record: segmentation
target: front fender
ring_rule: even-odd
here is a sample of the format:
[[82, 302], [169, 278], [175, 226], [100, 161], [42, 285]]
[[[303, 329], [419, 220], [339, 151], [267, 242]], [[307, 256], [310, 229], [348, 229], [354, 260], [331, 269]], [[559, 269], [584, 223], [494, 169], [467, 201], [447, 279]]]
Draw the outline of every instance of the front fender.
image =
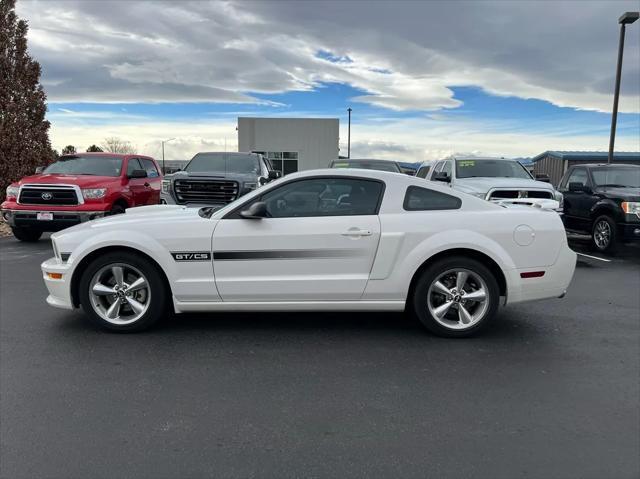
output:
[[87, 235], [78, 245], [74, 247], [68, 260], [71, 270], [72, 278], [75, 273], [78, 266], [87, 256], [100, 249], [111, 247], [121, 247], [130, 248], [144, 253], [158, 263], [169, 279], [175, 277], [176, 272], [175, 270], [176, 266], [171, 257], [170, 253], [155, 239], [151, 236], [140, 232], [128, 230], [110, 230], [97, 234]]
[[607, 198], [601, 199], [593, 205], [590, 211], [590, 215], [593, 221], [598, 216], [605, 214], [610, 214], [615, 220], [620, 221], [624, 220], [620, 206], [612, 200]]

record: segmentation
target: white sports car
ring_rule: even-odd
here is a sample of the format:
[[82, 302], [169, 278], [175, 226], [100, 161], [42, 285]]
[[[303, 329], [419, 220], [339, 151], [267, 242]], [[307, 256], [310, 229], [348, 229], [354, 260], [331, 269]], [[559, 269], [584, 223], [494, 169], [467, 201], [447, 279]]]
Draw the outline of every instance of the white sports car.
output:
[[214, 212], [211, 208], [191, 209], [181, 206], [156, 205], [130, 209], [124, 214], [84, 223], [51, 235], [55, 256], [42, 264], [49, 305], [70, 309], [82, 306], [88, 318], [101, 326], [115, 331], [137, 331], [151, 326], [171, 308], [177, 313], [197, 311], [412, 311], [431, 332], [450, 337], [474, 335], [495, 317], [498, 305], [563, 296], [573, 276], [577, 255], [568, 247], [563, 223], [555, 212], [528, 206], [503, 207], [420, 178], [378, 171], [330, 169], [296, 173], [266, 185]]

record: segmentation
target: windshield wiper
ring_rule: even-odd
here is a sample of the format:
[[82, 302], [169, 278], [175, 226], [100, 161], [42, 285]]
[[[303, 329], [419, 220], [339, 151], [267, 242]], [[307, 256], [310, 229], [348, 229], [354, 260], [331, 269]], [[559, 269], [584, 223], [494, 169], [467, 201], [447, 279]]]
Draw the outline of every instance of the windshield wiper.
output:
[[628, 185], [616, 184], [602, 184], [597, 186], [604, 187], [632, 187]]

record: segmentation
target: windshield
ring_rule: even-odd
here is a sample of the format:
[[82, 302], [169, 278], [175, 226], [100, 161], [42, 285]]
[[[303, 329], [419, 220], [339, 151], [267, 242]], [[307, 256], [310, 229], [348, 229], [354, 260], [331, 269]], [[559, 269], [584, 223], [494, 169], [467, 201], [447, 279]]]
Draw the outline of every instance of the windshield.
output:
[[456, 174], [457, 178], [488, 177], [505, 177], [510, 178], [533, 179], [527, 171], [519, 162], [511, 160], [473, 159], [466, 159], [464, 160], [456, 160]]
[[393, 172], [401, 172], [401, 171], [396, 163], [389, 161], [390, 162], [382, 161], [364, 161], [360, 160], [356, 161], [345, 161], [341, 160], [341, 161], [333, 163], [332, 168], [347, 168], [366, 169], [382, 171]]
[[122, 158], [109, 156], [88, 156], [77, 155], [73, 156], [62, 157], [57, 161], [46, 168], [42, 173], [49, 174], [74, 175], [87, 175], [116, 177], [120, 176], [122, 169]]
[[596, 186], [603, 187], [607, 186], [612, 187], [640, 188], [640, 168], [627, 167], [615, 167], [611, 168], [604, 167], [592, 169], [592, 174], [593, 180]]
[[247, 155], [230, 155], [222, 153], [198, 153], [193, 158], [185, 167], [185, 171], [192, 172], [201, 172], [205, 173], [212, 172], [225, 172], [247, 174], [260, 174], [259, 165], [257, 156]]

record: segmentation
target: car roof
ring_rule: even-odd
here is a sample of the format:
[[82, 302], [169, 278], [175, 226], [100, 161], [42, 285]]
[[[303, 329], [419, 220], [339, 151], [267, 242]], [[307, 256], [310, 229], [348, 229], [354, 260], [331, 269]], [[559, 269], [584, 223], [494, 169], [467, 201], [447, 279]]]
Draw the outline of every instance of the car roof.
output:
[[335, 159], [331, 161], [334, 162], [367, 162], [388, 163], [393, 163], [397, 164], [397, 162], [393, 160], [378, 159], [356, 158], [342, 158], [338, 159]]
[[125, 153], [100, 152], [77, 152], [75, 153], [60, 154], [59, 158], [72, 157], [84, 156], [107, 157], [118, 157], [123, 159], [129, 157], [139, 157], [153, 159], [146, 155], [131, 153], [123, 154]]
[[479, 156], [452, 156], [448, 158], [445, 158], [445, 160], [485, 160], [508, 161], [518, 161], [512, 158], [499, 157]]
[[204, 152], [200, 152], [196, 153], [196, 155], [201, 154], [214, 154], [218, 155], [239, 156], [246, 156], [251, 155], [260, 156], [260, 154], [259, 153], [251, 152], [227, 152], [221, 151], [223, 152], [217, 151], [202, 151]]
[[575, 164], [571, 166], [592, 167], [610, 167], [614, 168], [623, 167], [631, 167], [640, 168], [640, 165], [633, 164], [617, 163], [589, 163], [585, 164], [579, 163], [581, 164]]

